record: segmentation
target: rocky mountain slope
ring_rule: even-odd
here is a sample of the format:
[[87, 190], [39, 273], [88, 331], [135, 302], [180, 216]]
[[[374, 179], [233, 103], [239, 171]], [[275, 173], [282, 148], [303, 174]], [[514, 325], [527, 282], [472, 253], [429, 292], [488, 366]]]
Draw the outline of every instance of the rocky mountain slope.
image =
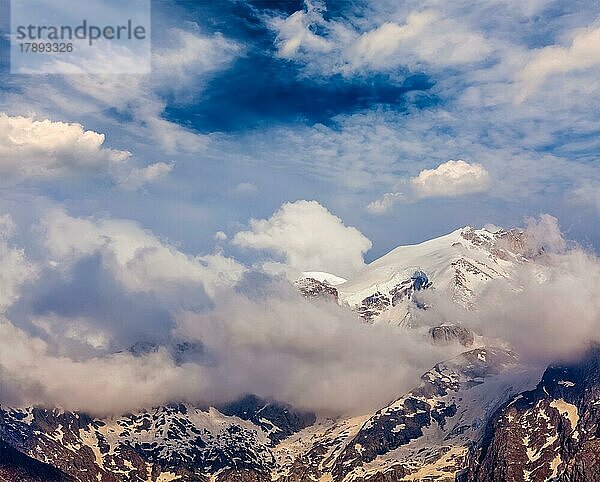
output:
[[469, 467], [461, 476], [462, 481], [501, 481], [505, 482], [561, 480], [570, 481], [600, 481], [600, 348], [596, 347], [575, 363], [549, 367], [534, 390], [523, 392], [512, 398], [495, 412], [487, 423], [485, 435], [470, 457]]
[[[373, 413], [332, 418], [299, 411], [290, 406], [250, 395], [217, 407], [177, 403], [114, 417], [92, 417], [87, 414], [40, 407], [0, 408], [0, 481], [168, 482], [172, 481], [251, 482], [391, 482], [403, 480], [451, 481], [600, 481], [600, 373], [598, 349], [587, 355], [582, 362], [548, 368], [539, 382], [542, 371], [522, 366], [516, 354], [505, 347], [486, 346], [482, 337], [452, 320], [428, 328], [428, 343], [462, 349], [463, 353], [440, 362], [424, 373], [416, 386]], [[321, 299], [349, 307], [367, 323], [387, 323], [411, 330], [419, 316], [427, 316], [429, 299], [422, 294], [439, 293], [471, 309], [477, 294], [490, 280], [504, 278], [510, 281], [518, 264], [535, 262], [522, 232], [465, 228], [419, 245], [399, 247], [369, 265], [349, 281], [328, 273], [310, 272], [294, 283], [307, 300]], [[135, 345], [131, 351], [148, 351], [154, 347]]]
[[438, 365], [423, 375], [420, 385], [375, 413], [353, 418], [317, 419], [313, 414], [298, 412], [289, 407], [250, 396], [226, 406], [205, 408], [182, 404], [176, 404], [115, 418], [95, 419], [84, 414], [37, 408], [17, 409], [5, 408], [0, 413], [0, 437], [13, 448], [77, 480], [121, 481], [209, 480], [212, 475], [218, 474], [217, 480], [226, 480], [229, 473], [237, 473], [235, 480], [356, 480], [385, 471], [406, 474], [438, 464], [440, 459], [447, 460], [445, 469], [437, 471], [444, 476], [462, 467], [468, 443], [478, 435], [488, 414], [529, 382], [514, 354], [505, 350], [477, 348]]

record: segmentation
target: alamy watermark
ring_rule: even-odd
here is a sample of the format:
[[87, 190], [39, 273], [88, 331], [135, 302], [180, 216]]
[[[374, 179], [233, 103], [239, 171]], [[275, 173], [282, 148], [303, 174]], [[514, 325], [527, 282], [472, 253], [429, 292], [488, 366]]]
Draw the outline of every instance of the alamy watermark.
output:
[[149, 73], [151, 61], [150, 16], [150, 0], [129, 0], [125, 1], [109, 0], [10, 0], [10, 29], [11, 73], [33, 74], [122, 73]]

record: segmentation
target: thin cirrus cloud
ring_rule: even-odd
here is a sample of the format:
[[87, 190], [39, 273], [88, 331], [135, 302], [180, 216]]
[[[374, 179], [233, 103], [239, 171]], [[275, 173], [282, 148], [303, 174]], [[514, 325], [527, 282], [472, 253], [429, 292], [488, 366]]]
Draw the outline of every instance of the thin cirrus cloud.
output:
[[3, 184], [13, 185], [24, 181], [102, 175], [110, 176], [119, 186], [130, 189], [135, 189], [158, 181], [169, 173], [173, 167], [172, 163], [159, 162], [143, 167], [135, 167], [131, 165], [132, 154], [128, 151], [105, 147], [105, 135], [91, 130], [86, 130], [80, 123], [68, 123], [46, 119], [38, 120], [33, 117], [11, 116], [0, 112], [0, 174]]
[[490, 176], [487, 170], [479, 163], [470, 163], [463, 160], [449, 160], [432, 169], [424, 169], [416, 176], [404, 181], [408, 188], [409, 196], [399, 192], [386, 193], [379, 199], [372, 202], [366, 208], [372, 214], [383, 214], [388, 212], [399, 202], [406, 199], [422, 199], [436, 197], [457, 197], [465, 195], [484, 192], [488, 190], [490, 183]]

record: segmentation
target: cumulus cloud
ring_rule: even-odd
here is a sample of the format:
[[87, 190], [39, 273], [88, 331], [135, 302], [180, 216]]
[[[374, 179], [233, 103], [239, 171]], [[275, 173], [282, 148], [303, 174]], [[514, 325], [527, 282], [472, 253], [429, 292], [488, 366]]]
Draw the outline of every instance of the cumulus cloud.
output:
[[255, 184], [248, 182], [242, 182], [237, 184], [233, 190], [233, 193], [240, 196], [246, 196], [258, 193], [258, 188]]
[[105, 147], [105, 134], [87, 130], [79, 123], [67, 123], [46, 119], [37, 121], [34, 117], [11, 116], [0, 112], [0, 174], [3, 183], [16, 183], [27, 180], [44, 179], [53, 179], [95, 174], [112, 176], [119, 185], [138, 188], [146, 184], [155, 182], [169, 172], [173, 168], [172, 164], [158, 163], [142, 168], [131, 168], [130, 161], [132, 156], [130, 152]]
[[155, 183], [166, 177], [174, 168], [174, 163], [159, 162], [140, 168], [134, 168], [122, 175], [118, 181], [119, 185], [127, 189], [137, 190], [146, 185]]
[[132, 155], [127, 151], [122, 151], [104, 147], [105, 138], [104, 134], [86, 130], [78, 123], [55, 122], [48, 120], [36, 120], [31, 117], [12, 117], [0, 112], [0, 174], [4, 178], [55, 177], [67, 174], [103, 169], [113, 165], [125, 162]]
[[551, 76], [579, 71], [600, 65], [600, 26], [596, 24], [576, 31], [569, 46], [552, 45], [544, 47], [533, 52], [526, 64], [517, 75], [519, 92], [516, 98], [517, 102], [521, 102], [541, 85]]
[[484, 192], [488, 189], [490, 181], [489, 174], [481, 164], [475, 163], [469, 163], [463, 160], [449, 160], [435, 168], [422, 170], [418, 175], [410, 180], [410, 184], [413, 191], [418, 198], [435, 197], [454, 197], [472, 193]]
[[403, 179], [397, 184], [406, 192], [392, 192], [386, 193], [380, 198], [368, 204], [366, 208], [369, 213], [376, 215], [380, 215], [390, 212], [397, 203], [414, 199], [421, 199], [433, 197], [455, 197], [487, 191], [490, 184], [490, 177], [488, 172], [481, 164], [468, 162], [461, 160], [449, 160], [432, 169], [424, 169], [416, 176], [409, 179]]
[[345, 277], [349, 276], [364, 266], [363, 254], [371, 248], [371, 241], [355, 228], [346, 226], [339, 217], [334, 215], [316, 201], [301, 200], [291, 203], [286, 203], [269, 218], [260, 220], [254, 219], [250, 220], [250, 230], [238, 232], [233, 239], [233, 243], [239, 247], [270, 251], [282, 257], [288, 265], [301, 271], [321, 270], [330, 272]]

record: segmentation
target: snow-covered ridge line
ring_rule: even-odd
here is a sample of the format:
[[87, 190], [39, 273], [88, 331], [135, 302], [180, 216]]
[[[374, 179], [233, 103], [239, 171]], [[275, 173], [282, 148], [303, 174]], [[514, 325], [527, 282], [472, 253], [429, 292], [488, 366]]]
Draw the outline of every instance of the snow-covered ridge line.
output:
[[[347, 281], [329, 273], [306, 272], [302, 279], [312, 279], [335, 288], [335, 297], [339, 303], [357, 311], [365, 321], [407, 325], [415, 308], [414, 292], [429, 287], [467, 308], [471, 306], [475, 296], [489, 280], [503, 278], [510, 279], [516, 266], [527, 260], [525, 235], [522, 231], [493, 228], [477, 229], [467, 226], [440, 237], [416, 244], [397, 247], [385, 255], [369, 264]], [[425, 278], [417, 285], [414, 278], [418, 272]], [[311, 293], [317, 289], [312, 287]]]

